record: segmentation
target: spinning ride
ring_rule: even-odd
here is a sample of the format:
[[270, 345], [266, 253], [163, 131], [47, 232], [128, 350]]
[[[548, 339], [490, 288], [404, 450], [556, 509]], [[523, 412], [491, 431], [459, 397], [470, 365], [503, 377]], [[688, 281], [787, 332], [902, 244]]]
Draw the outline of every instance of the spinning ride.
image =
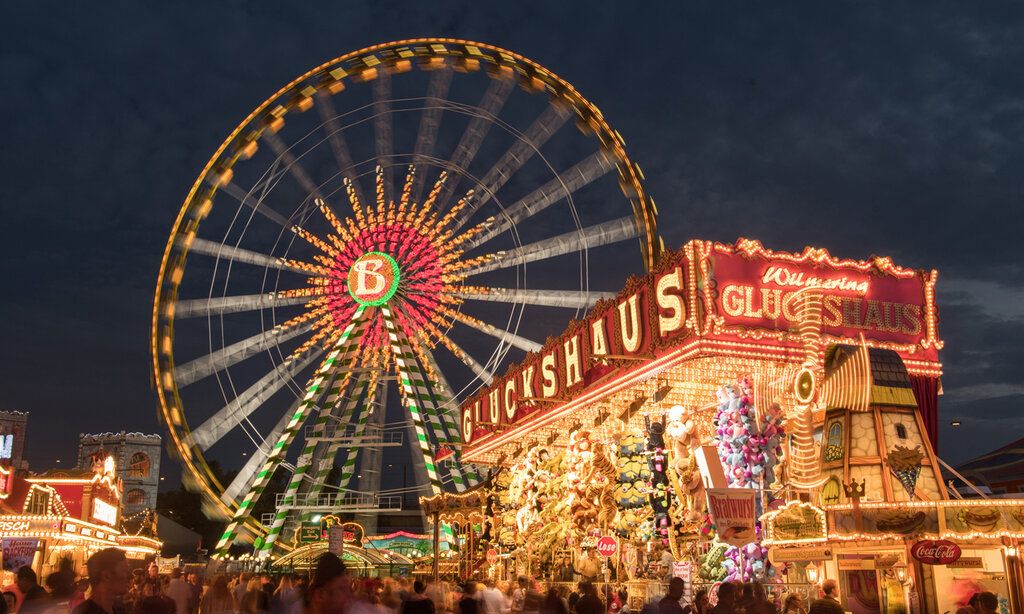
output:
[[[253, 536], [263, 556], [288, 542], [300, 522], [324, 511], [349, 511], [372, 516], [401, 500], [381, 490], [382, 447], [402, 445], [402, 433], [409, 433], [418, 483], [437, 494], [447, 486], [459, 492], [480, 480], [476, 469], [460, 461], [459, 403], [508, 362], [508, 353], [538, 351], [542, 344], [519, 330], [524, 317], [553, 327], [612, 293], [591, 288], [590, 259], [603, 250], [612, 266], [650, 269], [659, 252], [654, 204], [644, 192], [641, 170], [627, 157], [622, 139], [573, 87], [533, 61], [490, 45], [450, 39], [418, 39], [373, 46], [332, 60], [295, 79], [254, 110], [223, 142], [194, 183], [174, 224], [160, 268], [152, 322], [153, 367], [163, 417], [190, 484], [204, 494], [207, 511], [230, 519], [216, 550], [222, 554], [238, 537]], [[219, 481], [206, 458], [242, 451], [246, 463], [229, 483]], [[256, 519], [254, 510], [276, 471], [290, 476], [271, 513]], [[387, 422], [388, 382], [395, 382], [402, 409], [400, 420]], [[638, 250], [624, 250], [618, 243], [631, 240]]]

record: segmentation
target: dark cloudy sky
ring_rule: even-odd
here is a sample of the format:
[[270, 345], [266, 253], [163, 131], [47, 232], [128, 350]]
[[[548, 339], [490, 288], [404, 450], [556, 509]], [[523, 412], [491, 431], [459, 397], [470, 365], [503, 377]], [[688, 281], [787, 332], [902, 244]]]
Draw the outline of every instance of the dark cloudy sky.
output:
[[164, 243], [179, 206], [201, 167], [231, 128], [270, 93], [313, 65], [369, 44], [413, 36], [452, 36], [490, 42], [534, 58], [574, 84], [625, 137], [630, 155], [642, 165], [660, 209], [661, 233], [675, 247], [694, 237], [731, 241], [745, 235], [782, 250], [820, 244], [844, 256], [892, 255], [899, 264], [940, 269], [941, 333], [947, 343], [941, 420], [964, 419], [956, 437], [944, 425], [941, 454], [955, 462], [1023, 435], [1024, 269], [1020, 253], [1024, 222], [1024, 5], [998, 2], [926, 2], [916, 6], [866, 2], [749, 3], [632, 2], [294, 2], [19, 2], [6, 4], [0, 24], [0, 83], [4, 125], [0, 162], [0, 407], [31, 411], [28, 458], [38, 470], [74, 458], [77, 432], [111, 430], [162, 431], [149, 381], [148, 345], [152, 291]]

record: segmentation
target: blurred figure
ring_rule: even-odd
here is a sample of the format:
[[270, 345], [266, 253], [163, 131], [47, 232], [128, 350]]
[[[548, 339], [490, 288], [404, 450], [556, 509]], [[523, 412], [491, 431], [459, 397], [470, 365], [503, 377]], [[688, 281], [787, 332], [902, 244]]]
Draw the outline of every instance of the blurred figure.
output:
[[246, 590], [239, 605], [240, 611], [246, 614], [263, 614], [269, 611], [269, 601], [266, 592], [262, 589], [259, 578], [251, 578], [248, 583]]
[[824, 596], [820, 599], [813, 601], [809, 609], [809, 614], [843, 614], [845, 611], [841, 605], [838, 598], [838, 585], [835, 579], [826, 579], [822, 584], [822, 591]]
[[763, 584], [759, 583], [753, 583], [752, 588], [753, 597], [752, 604], [747, 609], [748, 614], [778, 614], [777, 608], [768, 598]]
[[403, 602], [400, 610], [401, 614], [436, 614], [435, 606], [432, 600], [425, 595], [426, 589], [426, 585], [420, 580], [416, 580], [413, 584], [413, 590], [407, 599]]
[[313, 578], [309, 586], [306, 613], [311, 614], [333, 614], [344, 612], [351, 599], [351, 582], [344, 564], [335, 554], [327, 553], [319, 557]]
[[175, 614], [189, 614], [189, 607], [192, 596], [192, 589], [182, 576], [182, 572], [180, 568], [174, 568], [171, 572], [171, 578], [166, 587], [165, 593], [175, 604]]
[[791, 593], [785, 598], [782, 614], [808, 614], [802, 596], [796, 593]]
[[683, 609], [679, 602], [682, 597], [685, 589], [685, 581], [681, 578], [677, 577], [673, 577], [669, 582], [667, 594], [663, 597], [658, 606], [658, 614], [683, 614]]
[[187, 576], [186, 582], [190, 590], [189, 605], [189, 610], [190, 614], [195, 614], [198, 610], [202, 594], [202, 584], [197, 573], [195, 572], [190, 572]]
[[240, 604], [248, 589], [248, 584], [251, 576], [247, 573], [243, 573], [238, 576], [235, 586], [231, 587], [231, 591], [236, 603]]
[[540, 614], [569, 614], [568, 606], [564, 599], [559, 594], [558, 590], [552, 586], [548, 591], [539, 609]]
[[698, 590], [694, 597], [692, 609], [693, 614], [707, 614], [711, 609], [707, 589], [702, 588]]
[[297, 614], [299, 610], [300, 599], [297, 591], [294, 586], [293, 578], [289, 575], [284, 575], [281, 580], [270, 601], [270, 611], [276, 614]]
[[227, 580], [224, 576], [217, 576], [201, 598], [199, 606], [199, 614], [229, 614], [237, 611], [238, 607], [230, 590], [228, 589]]
[[4, 612], [14, 614], [17, 604], [17, 595], [12, 591], [5, 590], [3, 593], [3, 604]]
[[125, 614], [125, 610], [120, 598], [127, 592], [129, 587], [130, 574], [125, 552], [116, 548], [105, 548], [90, 556], [86, 564], [91, 590], [90, 596], [73, 610], [74, 614]]
[[425, 590], [425, 594], [433, 603], [435, 612], [438, 614], [442, 614], [447, 612], [446, 603], [446, 596], [442, 584], [433, 580], [429, 580]]
[[735, 604], [736, 600], [736, 585], [730, 582], [724, 582], [718, 586], [717, 595], [718, 601], [715, 607], [710, 610], [710, 614], [733, 614], [736, 610]]
[[597, 591], [593, 583], [588, 581], [582, 581], [579, 585], [581, 595], [575, 606], [575, 610], [576, 614], [605, 614], [604, 605], [598, 596]]
[[142, 598], [136, 602], [131, 614], [175, 614], [176, 609], [176, 605], [173, 599], [164, 594], [164, 584], [159, 580], [147, 580], [143, 585]]
[[502, 614], [505, 608], [505, 603], [504, 595], [497, 588], [493, 579], [489, 578], [484, 581], [485, 588], [480, 595], [485, 610], [487, 614]]
[[26, 614], [36, 614], [44, 611], [48, 605], [47, 594], [45, 590], [38, 584], [37, 575], [31, 567], [24, 566], [18, 569], [16, 577], [16, 584], [18, 589], [23, 596], [21, 602], [18, 607], [18, 612]]
[[997, 614], [999, 607], [998, 598], [994, 593], [986, 591], [979, 594], [977, 600], [977, 604], [978, 614]]

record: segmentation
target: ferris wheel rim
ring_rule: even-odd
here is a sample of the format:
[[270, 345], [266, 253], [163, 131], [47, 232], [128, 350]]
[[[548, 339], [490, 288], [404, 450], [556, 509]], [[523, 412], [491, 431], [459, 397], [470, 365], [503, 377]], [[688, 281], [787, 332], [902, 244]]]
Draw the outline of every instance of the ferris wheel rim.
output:
[[[177, 298], [178, 282], [173, 282], [169, 292], [164, 287], [168, 278], [170, 261], [190, 208], [208, 176], [231, 145], [236, 142], [242, 130], [256, 119], [274, 102], [311, 77], [322, 73], [329, 67], [366, 54], [408, 45], [425, 44], [449, 44], [473, 46], [500, 54], [518, 64], [524, 64], [552, 79], [573, 96], [576, 102], [588, 108], [598, 120], [600, 130], [610, 136], [612, 149], [617, 149], [615, 159], [627, 166], [626, 183], [632, 184], [642, 206], [638, 209], [634, 204], [634, 216], [641, 234], [646, 235], [648, 248], [643, 255], [646, 267], [651, 268], [657, 246], [653, 204], [644, 193], [639, 169], [625, 154], [621, 138], [606, 123], [595, 106], [578, 93], [573, 86], [539, 64], [520, 55], [491, 45], [458, 39], [438, 38], [420, 38], [383, 43], [355, 51], [321, 64], [288, 83], [260, 105], [235, 128], [217, 149], [201, 172], [188, 194], [175, 221], [161, 261], [153, 307], [151, 346], [154, 377], [164, 421], [171, 432], [173, 442], [186, 466], [186, 471], [198, 476], [205, 474], [207, 480], [200, 480], [200, 488], [226, 512], [230, 514], [230, 509], [210, 488], [215, 487], [222, 492], [224, 488], [212, 473], [202, 452], [198, 450], [198, 459], [193, 456], [194, 442], [183, 442], [180, 438], [181, 432], [176, 426], [183, 427], [186, 433], [190, 433], [181, 406], [176, 383], [170, 393], [173, 397], [169, 403], [163, 381], [169, 371], [161, 367], [162, 317], [166, 316], [167, 333], [173, 338], [174, 319], [173, 307]], [[162, 313], [166, 304], [171, 306], [171, 314]], [[443, 57], [455, 57], [449, 53]], [[175, 409], [182, 415], [175, 415]]]

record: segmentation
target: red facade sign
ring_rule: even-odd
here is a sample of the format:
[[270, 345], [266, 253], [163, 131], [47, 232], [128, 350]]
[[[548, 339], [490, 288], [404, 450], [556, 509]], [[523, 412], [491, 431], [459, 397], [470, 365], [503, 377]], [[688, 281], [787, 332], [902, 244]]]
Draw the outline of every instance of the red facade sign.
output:
[[610, 557], [615, 555], [618, 549], [617, 540], [612, 536], [602, 536], [597, 543], [597, 550], [599, 554], [605, 557]]
[[923, 540], [916, 543], [912, 546], [910, 551], [912, 556], [917, 560], [924, 564], [933, 565], [947, 565], [956, 562], [961, 557], [961, 548], [956, 544], [948, 540]]
[[875, 347], [887, 347], [916, 362], [918, 368], [938, 372], [937, 351], [943, 346], [938, 337], [933, 295], [937, 272], [900, 268], [884, 257], [860, 261], [834, 258], [824, 249], [807, 248], [801, 253], [773, 252], [755, 241], [741, 239], [734, 245], [692, 240], [682, 250], [666, 253], [653, 273], [630, 279], [616, 298], [597, 302], [585, 319], [573, 322], [565, 332], [526, 357], [462, 404], [463, 459], [472, 458], [474, 449], [502, 431], [536, 421], [568, 401], [644, 363], [694, 344], [713, 348], [717, 353], [773, 351], [784, 358], [803, 343], [793, 335], [797, 322], [795, 293], [810, 286], [821, 290], [823, 311], [820, 343], [859, 343], [861, 334]]

